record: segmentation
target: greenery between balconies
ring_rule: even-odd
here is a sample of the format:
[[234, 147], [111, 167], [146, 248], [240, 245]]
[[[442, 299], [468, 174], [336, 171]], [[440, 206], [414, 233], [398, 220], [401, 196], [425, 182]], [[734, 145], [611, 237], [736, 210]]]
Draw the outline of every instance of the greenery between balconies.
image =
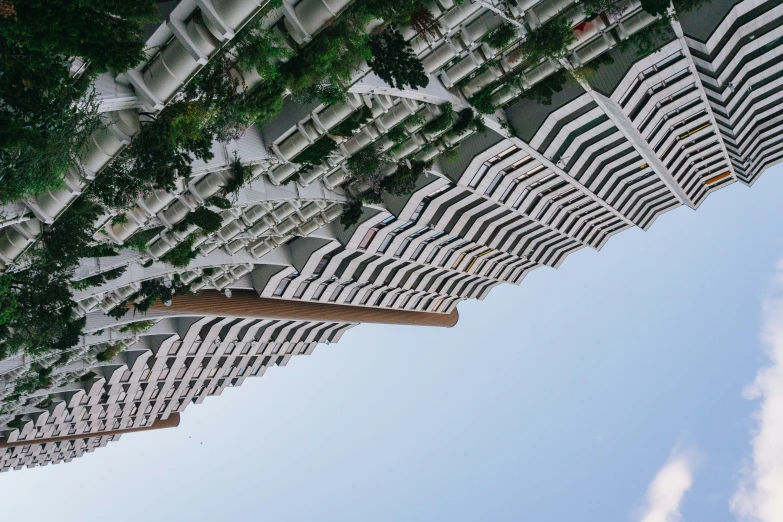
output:
[[198, 227], [206, 233], [212, 233], [222, 228], [222, 223], [223, 219], [221, 215], [208, 209], [205, 207], [200, 207], [187, 215], [181, 223], [185, 225], [185, 229], [189, 225], [194, 225]]
[[95, 378], [97, 375], [94, 371], [89, 371], [77, 379], [78, 382], [88, 382]]
[[380, 33], [371, 37], [368, 41], [371, 56], [368, 62], [378, 76], [390, 85], [401, 90], [407, 86], [413, 89], [426, 86], [429, 81], [421, 62], [413, 53], [411, 47], [405, 40], [400, 32], [388, 27]]
[[616, 19], [621, 16], [626, 9], [626, 7], [621, 0], [581, 0], [580, 3], [588, 20], [592, 20], [593, 19], [602, 13], [604, 13]]
[[100, 362], [107, 362], [112, 360], [113, 358], [121, 353], [124, 347], [121, 343], [116, 343], [111, 345], [110, 345], [104, 350], [100, 352], [96, 355], [96, 360]]
[[328, 158], [338, 147], [337, 143], [329, 136], [323, 136], [293, 158], [291, 160], [292, 163], [300, 164], [308, 169], [320, 164]]
[[577, 82], [582, 81], [587, 81], [597, 76], [602, 66], [614, 64], [614, 60], [609, 52], [605, 52], [581, 66], [570, 70], [569, 73]]
[[472, 97], [470, 100], [471, 105], [478, 111], [483, 114], [491, 114], [495, 112], [495, 106], [492, 101], [492, 97], [494, 93], [494, 88], [490, 86], [484, 89]]
[[233, 205], [231, 201], [226, 198], [219, 196], [214, 196], [207, 201], [211, 205], [221, 209], [227, 209], [232, 208]]
[[153, 327], [157, 322], [153, 320], [146, 320], [144, 321], [139, 321], [127, 324], [120, 328], [120, 332], [125, 333], [142, 333], [147, 331]]
[[[209, 147], [214, 139], [236, 138], [252, 123], [266, 120], [279, 112], [286, 89], [294, 93], [312, 93], [330, 103], [338, 98], [318, 86], [341, 87], [350, 77], [356, 64], [363, 58], [374, 60], [381, 74], [387, 76], [393, 84], [417, 87], [427, 83], [421, 64], [410, 52], [404, 40], [401, 47], [397, 32], [386, 27], [370, 43], [363, 29], [371, 19], [383, 18], [389, 24], [416, 24], [423, 20], [424, 11], [420, 3], [412, 0], [371, 1], [355, 3], [286, 63], [279, 62], [290, 54], [279, 38], [263, 28], [261, 20], [251, 23], [226, 46], [161, 114], [147, 121], [132, 147], [100, 175], [90, 190], [90, 196], [111, 208], [126, 208], [155, 189], [171, 189], [176, 178], [189, 175], [191, 159], [211, 160]], [[99, 70], [112, 67], [122, 71], [143, 59], [141, 33], [142, 24], [153, 12], [152, 2], [142, 2], [135, 6], [118, 6], [113, 2], [84, 3], [84, 1], [47, 3], [45, 13], [59, 12], [60, 3], [67, 23], [56, 24], [64, 33], [47, 34], [42, 41], [34, 31], [19, 30], [29, 18], [30, 8], [15, 18], [11, 28], [0, 34], [13, 43], [15, 38], [60, 53], [65, 49], [92, 49], [82, 54]], [[0, 137], [1, 162], [25, 165], [43, 161], [57, 165], [32, 169], [38, 176], [7, 176], [0, 191], [0, 200], [7, 201], [39, 193], [60, 184], [63, 174], [86, 137], [89, 111], [72, 111], [69, 125], [61, 125], [65, 132], [50, 133], [47, 147], [36, 146], [43, 154], [20, 157], [17, 144], [12, 143], [14, 154], [7, 154]], [[41, 90], [60, 106], [72, 108], [77, 106], [61, 101], [78, 99], [85, 91], [72, 88], [66, 73], [58, 80], [68, 94], [51, 97], [58, 92], [52, 84]], [[99, 14], [89, 16], [91, 31], [71, 30], [69, 16], [80, 9], [82, 17], [89, 9]], [[26, 117], [5, 139], [18, 141], [28, 134], [30, 117]], [[244, 71], [255, 70], [262, 78], [262, 85], [246, 89]], [[8, 92], [24, 92], [29, 79], [18, 75]], [[109, 22], [96, 28], [93, 21], [101, 16], [109, 16]], [[19, 5], [36, 6], [41, 0], [23, 0]], [[10, 116], [7, 110], [0, 113], [4, 124]], [[1, 79], [8, 83], [14, 76], [6, 73]], [[14, 97], [0, 96], [6, 106]], [[51, 78], [51, 67], [39, 67]], [[49, 126], [58, 118], [45, 120]], [[63, 146], [63, 139], [70, 140], [68, 147]], [[119, 41], [122, 49], [113, 50]]]
[[352, 187], [359, 188], [363, 187], [376, 194], [380, 193], [382, 180], [385, 172], [391, 164], [392, 160], [385, 152], [381, 151], [379, 147], [371, 145], [359, 151], [346, 161], [346, 166], [350, 174], [347, 184]]
[[431, 134], [436, 134], [444, 131], [450, 127], [454, 122], [456, 117], [451, 103], [447, 102], [439, 106], [441, 113], [440, 115], [424, 125], [422, 129], [424, 133]]
[[233, 160], [229, 167], [229, 177], [221, 190], [222, 194], [226, 196], [232, 195], [236, 198], [241, 187], [252, 178], [252, 171], [251, 167], [242, 164], [241, 160], [235, 152], [234, 160]]
[[83, 290], [92, 287], [101, 285], [108, 281], [114, 280], [122, 276], [128, 268], [123, 266], [73, 282], [72, 287], [75, 290]]
[[346, 138], [351, 137], [355, 132], [357, 130], [372, 119], [372, 114], [369, 108], [364, 104], [359, 111], [353, 112], [350, 116], [334, 127], [328, 133]]
[[[165, 281], [158, 279], [154, 279], [143, 281], [140, 286], [138, 291], [131, 295], [121, 304], [123, 309], [127, 312], [128, 307], [131, 303], [135, 311], [144, 314], [157, 302], [169, 302], [175, 295], [181, 295], [190, 291], [191, 286], [182, 282], [179, 274], [174, 274], [171, 280]], [[126, 315], [119, 310], [111, 309], [114, 313], [113, 317], [118, 318]]]
[[148, 229], [140, 230], [134, 234], [124, 242], [124, 246], [141, 253], [147, 252], [147, 244], [161, 232], [166, 228], [164, 227], [161, 226]]
[[176, 267], [182, 268], [188, 266], [192, 260], [198, 256], [200, 249], [193, 249], [195, 239], [192, 235], [187, 237], [184, 241], [170, 250], [159, 259], [162, 261], [168, 263]]
[[52, 368], [40, 367], [38, 369], [29, 371], [15, 381], [13, 392], [4, 398], [2, 402], [10, 402], [18, 400], [22, 395], [30, 393], [40, 389], [52, 387], [53, 382], [51, 376], [52, 372]]
[[390, 140], [395, 144], [400, 144], [407, 140], [410, 136], [404, 126], [401, 124], [396, 126], [387, 132], [386, 137]]
[[673, 5], [675, 12], [671, 17], [678, 18], [678, 13], [689, 12], [711, 2], [711, 0], [641, 0], [641, 5], [644, 10], [653, 15], [659, 15], [667, 18], [670, 16], [668, 10]]
[[355, 199], [343, 204], [343, 211], [340, 217], [340, 222], [343, 227], [346, 230], [355, 225], [359, 222], [363, 214], [363, 205], [361, 200]]
[[65, 350], [77, 344], [86, 319], [73, 316], [74, 305], [71, 289], [72, 271], [78, 264], [80, 258], [116, 254], [108, 245], [96, 244], [92, 237], [95, 231], [94, 223], [103, 212], [99, 206], [81, 197], [53, 224], [45, 228], [41, 242], [27, 254], [27, 267], [17, 272], [0, 275], [0, 358], [19, 352], [34, 355]]
[[657, 50], [661, 44], [671, 37], [673, 33], [670, 21], [668, 17], [662, 17], [640, 30], [633, 34], [627, 39], [622, 41], [619, 46], [620, 50], [624, 52], [633, 48], [637, 58], [643, 57], [651, 54]]
[[520, 51], [526, 62], [535, 64], [546, 58], [557, 60], [565, 58], [568, 53], [568, 46], [576, 40], [570, 22], [566, 17], [561, 16], [555, 18], [528, 34], [525, 41], [520, 47]]
[[[44, 93], [45, 98], [38, 100], [31, 99], [40, 93], [28, 93], [28, 99], [33, 106], [28, 108], [10, 107], [9, 100], [0, 100], [0, 170], [2, 177], [0, 188], [0, 203], [6, 203], [22, 198], [35, 196], [45, 192], [63, 187], [63, 179], [69, 168], [74, 168], [76, 158], [89, 137], [99, 126], [97, 115], [97, 106], [92, 95], [84, 96], [81, 90], [74, 88], [68, 93], [59, 93], [54, 89]], [[12, 119], [20, 109], [28, 112], [23, 123], [25, 127], [19, 127]], [[5, 80], [0, 69], [0, 85]], [[9, 136], [2, 136], [8, 130]]]
[[[340, 221], [346, 230], [357, 223], [361, 219], [363, 203], [376, 204], [382, 202], [382, 194], [387, 194], [393, 196], [406, 196], [412, 194], [419, 178], [426, 170], [432, 167], [432, 161], [425, 162], [416, 160], [399, 163], [395, 171], [390, 175], [382, 178], [382, 173], [389, 164], [387, 160], [382, 156], [371, 159], [368, 152], [366, 162], [365, 172], [371, 172], [371, 177], [363, 182], [358, 184], [358, 179], [351, 178], [350, 184], [356, 188], [365, 189], [344, 205]], [[370, 170], [374, 166], [376, 170]]]
[[465, 134], [468, 130], [472, 130], [476, 132], [485, 133], [487, 129], [483, 119], [480, 115], [474, 113], [473, 109], [467, 108], [457, 113], [454, 122], [449, 130], [447, 131], [446, 136], [454, 138]]
[[509, 45], [518, 37], [517, 31], [512, 24], [505, 22], [493, 30], [482, 38], [482, 41], [491, 47], [498, 50], [503, 49]]
[[[111, 69], [121, 71], [134, 67], [144, 58], [144, 26], [157, 18], [154, 0], [124, 3], [107, 0], [14, 0], [12, 9], [1, 12], [0, 29], [0, 171], [4, 174], [0, 195], [2, 202], [35, 195], [60, 186], [65, 172], [97, 123], [95, 105], [90, 96], [85, 97], [94, 74]], [[89, 65], [79, 78], [71, 78], [69, 57], [79, 56]]]

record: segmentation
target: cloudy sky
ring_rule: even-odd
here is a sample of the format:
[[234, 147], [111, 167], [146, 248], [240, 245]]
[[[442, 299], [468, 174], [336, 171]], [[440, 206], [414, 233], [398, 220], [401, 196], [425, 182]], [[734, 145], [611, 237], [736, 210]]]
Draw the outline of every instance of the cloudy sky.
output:
[[493, 520], [674, 522], [777, 522], [783, 520], [783, 204], [783, 168], [773, 168], [751, 189], [737, 184], [711, 196], [697, 213], [683, 208], [662, 216], [649, 232], [628, 231], [609, 241], [602, 252], [582, 251], [570, 257], [559, 270], [539, 269], [518, 286], [499, 287], [485, 301], [461, 304], [461, 323], [449, 330], [364, 325], [348, 332], [338, 344], [318, 347], [315, 353], [187, 410], [178, 429], [131, 435], [70, 464], [0, 475], [0, 503], [8, 520], [75, 522], [123, 521], [222, 520], [327, 521]]

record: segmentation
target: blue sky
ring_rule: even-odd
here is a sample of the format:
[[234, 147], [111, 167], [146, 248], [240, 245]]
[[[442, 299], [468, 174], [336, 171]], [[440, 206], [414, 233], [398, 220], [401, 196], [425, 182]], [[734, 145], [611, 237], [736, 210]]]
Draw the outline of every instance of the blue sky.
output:
[[[601, 252], [583, 250], [569, 257], [559, 270], [539, 269], [518, 286], [497, 287], [484, 302], [462, 303], [460, 323], [451, 330], [363, 325], [349, 331], [337, 345], [321, 346], [312, 354], [187, 410], [178, 429], [128, 436], [70, 464], [0, 475], [0, 502], [8, 519], [78, 521], [182, 520], [367, 521], [462, 520], [611, 521], [668, 522], [680, 511], [683, 521], [751, 520], [747, 505], [763, 505], [763, 494], [753, 491], [753, 436], [759, 403], [742, 395], [768, 361], [760, 337], [764, 325], [783, 328], [783, 311], [768, 307], [776, 264], [783, 255], [782, 167], [770, 169], [752, 189], [736, 184], [711, 196], [697, 212], [682, 208], [662, 216], [648, 232], [629, 230], [610, 240]], [[779, 414], [769, 400], [765, 439], [755, 445], [760, 474], [783, 453], [774, 443]], [[748, 495], [729, 509], [744, 468], [751, 471]], [[760, 383], [756, 391], [775, 396], [775, 378]]]

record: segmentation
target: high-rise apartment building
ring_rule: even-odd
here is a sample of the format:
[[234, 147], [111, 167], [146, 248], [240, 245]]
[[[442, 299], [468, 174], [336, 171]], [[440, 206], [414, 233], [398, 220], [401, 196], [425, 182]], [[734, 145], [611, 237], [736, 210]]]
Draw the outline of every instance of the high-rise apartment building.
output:
[[[299, 103], [288, 98], [277, 116], [229, 141], [214, 142], [210, 161], [194, 160], [190, 177], [139, 199], [131, 207], [101, 216], [96, 240], [119, 248], [119, 256], [83, 259], [73, 278], [82, 280], [122, 268], [120, 277], [75, 292], [78, 312], [87, 319], [83, 341], [62, 366], [54, 365], [55, 356], [15, 357], [0, 363], [0, 397], [8, 398], [33, 365], [53, 367], [50, 386], [6, 400], [0, 415], [0, 470], [69, 460], [130, 430], [165, 427], [188, 405], [312, 350], [318, 342], [336, 342], [345, 330], [364, 321], [451, 326], [456, 320], [456, 305], [465, 298], [483, 299], [494, 286], [504, 282], [519, 284], [528, 272], [543, 265], [557, 267], [571, 253], [585, 247], [600, 249], [613, 234], [634, 226], [646, 229], [663, 213], [681, 206], [698, 208], [710, 193], [738, 181], [749, 185], [783, 156], [780, 85], [783, 80], [783, 7], [776, 1], [716, 0], [675, 16], [650, 15], [638, 0], [622, 0], [598, 14], [571, 0], [435, 0], [424, 4], [432, 19], [426, 31], [398, 27], [429, 78], [419, 89], [388, 85], [364, 61], [357, 67], [343, 101]], [[23, 269], [26, 251], [131, 141], [149, 114], [159, 113], [248, 22], [259, 20], [296, 54], [361, 0], [285, 0], [279, 9], [259, 0], [176, 2], [163, 23], [149, 33], [147, 61], [132, 71], [99, 75], [95, 88], [104, 127], [96, 131], [62, 189], [6, 206], [0, 236], [0, 259], [7, 271]], [[354, 181], [349, 159], [372, 147], [396, 166], [428, 165], [405, 193], [379, 193], [347, 227], [340, 222], [365, 188]], [[201, 291], [155, 305], [145, 316], [107, 317], [138, 295], [149, 282]], [[571, 36], [561, 54], [531, 60], [529, 48], [537, 30], [565, 22]], [[249, 168], [250, 176], [228, 204], [217, 205], [221, 191], [232, 180], [238, 162]], [[203, 206], [220, 214], [220, 229], [204, 234], [187, 217]], [[166, 254], [183, 245], [200, 252], [185, 269], [166, 262]], [[303, 155], [328, 143], [329, 151], [304, 165]], [[248, 74], [247, 89], [264, 82], [258, 74]], [[142, 236], [142, 248], [122, 248]]]

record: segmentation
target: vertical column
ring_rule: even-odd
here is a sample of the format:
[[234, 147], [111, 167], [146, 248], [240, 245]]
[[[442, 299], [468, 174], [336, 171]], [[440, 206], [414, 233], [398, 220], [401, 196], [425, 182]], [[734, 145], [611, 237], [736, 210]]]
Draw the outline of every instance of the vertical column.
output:
[[578, 80], [582, 86], [615, 125], [628, 141], [632, 144], [642, 157], [653, 169], [659, 176], [663, 182], [675, 196], [680, 203], [694, 209], [696, 205], [685, 193], [665, 166], [650, 147], [646, 140], [642, 137], [631, 121], [623, 114], [619, 106], [611, 99], [596, 91], [585, 80]]

